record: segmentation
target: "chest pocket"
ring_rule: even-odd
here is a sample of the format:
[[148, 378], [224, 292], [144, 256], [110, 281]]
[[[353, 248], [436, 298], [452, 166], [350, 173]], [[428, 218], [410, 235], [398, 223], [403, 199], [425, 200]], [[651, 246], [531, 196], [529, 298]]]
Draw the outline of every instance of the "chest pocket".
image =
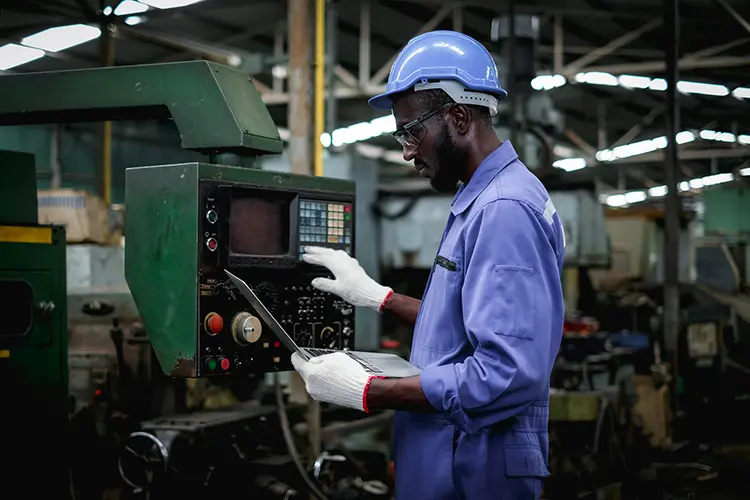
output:
[[428, 351], [444, 353], [453, 351], [463, 345], [467, 340], [462, 318], [462, 310], [461, 291], [463, 282], [464, 270], [460, 259], [444, 251], [439, 253], [434, 262], [428, 291], [423, 301], [420, 322], [415, 337], [418, 348]]

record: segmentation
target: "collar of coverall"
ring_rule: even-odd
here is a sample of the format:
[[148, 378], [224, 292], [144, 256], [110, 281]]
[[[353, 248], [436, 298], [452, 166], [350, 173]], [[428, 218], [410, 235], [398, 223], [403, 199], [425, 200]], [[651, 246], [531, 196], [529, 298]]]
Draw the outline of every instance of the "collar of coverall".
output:
[[509, 164], [518, 158], [518, 155], [509, 141], [505, 141], [495, 150], [484, 159], [472, 176], [468, 184], [462, 184], [454, 197], [451, 210], [454, 216], [457, 216], [465, 211], [489, 184], [495, 176], [499, 173]]

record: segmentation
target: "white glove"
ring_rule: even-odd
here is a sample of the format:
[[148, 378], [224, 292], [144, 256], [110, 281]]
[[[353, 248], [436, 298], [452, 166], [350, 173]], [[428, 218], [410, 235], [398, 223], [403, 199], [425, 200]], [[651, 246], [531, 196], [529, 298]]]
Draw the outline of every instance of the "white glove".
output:
[[377, 377], [369, 375], [359, 363], [342, 352], [338, 352], [315, 357], [308, 361], [304, 360], [296, 351], [291, 358], [295, 370], [300, 373], [305, 382], [307, 391], [313, 399], [363, 411], [368, 412], [366, 402], [366, 392], [372, 379]]
[[334, 250], [329, 248], [315, 247], [305, 247], [305, 252], [302, 257], [305, 262], [326, 267], [333, 273], [336, 279], [318, 278], [313, 279], [311, 283], [317, 289], [337, 295], [354, 306], [370, 307], [380, 313], [386, 301], [393, 293], [393, 289], [381, 285], [369, 277], [357, 261], [342, 250]]

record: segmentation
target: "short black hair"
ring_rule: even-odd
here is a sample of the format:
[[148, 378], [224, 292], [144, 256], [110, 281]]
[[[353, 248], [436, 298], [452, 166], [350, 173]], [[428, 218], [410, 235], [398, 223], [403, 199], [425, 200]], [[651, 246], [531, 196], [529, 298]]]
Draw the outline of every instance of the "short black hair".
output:
[[[419, 91], [415, 91], [412, 89], [393, 95], [391, 99], [394, 106], [398, 103], [397, 102], [408, 95], [414, 95], [423, 108], [427, 110], [434, 109], [448, 102], [453, 102], [452, 98], [442, 89], [431, 89]], [[479, 122], [491, 127], [493, 123], [489, 112], [489, 108], [482, 106], [470, 105]]]

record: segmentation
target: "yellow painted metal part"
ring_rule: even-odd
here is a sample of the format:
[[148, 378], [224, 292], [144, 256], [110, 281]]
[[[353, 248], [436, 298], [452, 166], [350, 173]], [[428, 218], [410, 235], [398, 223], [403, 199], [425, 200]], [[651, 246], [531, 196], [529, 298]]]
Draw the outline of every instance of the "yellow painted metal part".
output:
[[325, 92], [324, 82], [325, 62], [325, 0], [316, 0], [315, 61], [315, 78], [314, 135], [313, 139], [314, 149], [314, 176], [323, 176], [323, 147], [320, 139], [324, 129], [324, 114]]
[[52, 244], [52, 228], [48, 227], [0, 226], [0, 242], [13, 243], [25, 243]]

